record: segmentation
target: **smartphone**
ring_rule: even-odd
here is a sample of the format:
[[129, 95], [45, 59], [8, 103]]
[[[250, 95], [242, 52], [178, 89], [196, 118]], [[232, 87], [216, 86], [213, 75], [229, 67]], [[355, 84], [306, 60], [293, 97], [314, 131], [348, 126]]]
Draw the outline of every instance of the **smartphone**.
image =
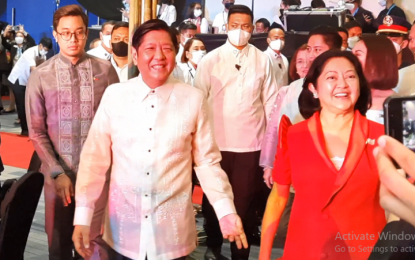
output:
[[16, 32], [20, 30], [20, 27], [18, 26], [12, 26], [11, 30]]
[[[390, 136], [403, 143], [406, 147], [415, 152], [415, 96], [391, 96], [386, 99], [384, 103], [385, 134]], [[394, 166], [397, 166], [396, 162]]]

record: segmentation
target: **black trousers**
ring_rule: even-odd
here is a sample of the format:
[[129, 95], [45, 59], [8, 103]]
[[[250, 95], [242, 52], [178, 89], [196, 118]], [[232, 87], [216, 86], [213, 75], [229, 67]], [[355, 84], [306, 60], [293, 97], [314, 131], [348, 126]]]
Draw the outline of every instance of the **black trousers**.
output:
[[9, 82], [15, 96], [16, 107], [18, 112], [18, 118], [20, 119], [20, 123], [22, 131], [28, 131], [28, 127], [27, 123], [25, 107], [25, 98], [26, 86], [23, 86], [19, 84], [19, 80], [17, 80], [14, 85], [10, 82]]
[[[262, 169], [259, 165], [260, 150], [256, 152], [239, 153], [231, 152], [221, 152], [222, 156], [221, 167], [227, 174], [234, 193], [234, 203], [238, 214], [242, 220], [245, 232], [247, 236], [249, 245], [252, 240], [252, 235], [257, 229], [257, 225], [254, 200], [256, 195], [257, 189], [258, 179], [262, 179]], [[204, 227], [206, 232], [207, 238], [206, 244], [210, 248], [214, 248], [221, 247], [223, 243], [223, 237], [220, 228], [219, 223], [213, 208], [205, 195], [203, 197], [202, 208], [205, 219], [205, 223]], [[235, 243], [231, 243], [232, 260], [248, 260], [250, 251], [250, 248], [246, 249], [238, 249]]]

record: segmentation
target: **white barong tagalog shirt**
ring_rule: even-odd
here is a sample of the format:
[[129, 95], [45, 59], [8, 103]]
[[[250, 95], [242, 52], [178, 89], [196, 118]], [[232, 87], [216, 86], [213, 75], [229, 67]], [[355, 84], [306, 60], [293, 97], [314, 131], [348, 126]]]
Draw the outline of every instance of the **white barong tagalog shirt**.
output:
[[210, 111], [214, 120], [215, 137], [221, 151], [238, 152], [238, 153], [259, 151], [261, 148], [261, 143], [265, 132], [267, 120], [269, 116], [276, 98], [277, 86], [273, 74], [271, 70], [272, 66], [268, 56], [255, 47], [248, 44], [244, 49], [240, 50], [231, 45], [229, 41], [220, 47], [207, 54], [201, 61], [196, 72], [195, 87], [202, 90], [208, 100]]
[[202, 92], [171, 77], [164, 85], [153, 90], [148, 87], [140, 76], [126, 82], [110, 86], [105, 92], [91, 127], [81, 155], [81, 160], [76, 183], [76, 198], [75, 225], [90, 225], [94, 209], [94, 203], [98, 198], [104, 185], [107, 170], [111, 169], [109, 197], [103, 239], [116, 251], [126, 257], [139, 260], [170, 260], [190, 254], [196, 247], [196, 227], [191, 198], [192, 187], [191, 178], [192, 163], [204, 191], [214, 208], [219, 219], [229, 214], [236, 212], [233, 203], [233, 194], [226, 175], [219, 165], [221, 157], [213, 136], [206, 103]]

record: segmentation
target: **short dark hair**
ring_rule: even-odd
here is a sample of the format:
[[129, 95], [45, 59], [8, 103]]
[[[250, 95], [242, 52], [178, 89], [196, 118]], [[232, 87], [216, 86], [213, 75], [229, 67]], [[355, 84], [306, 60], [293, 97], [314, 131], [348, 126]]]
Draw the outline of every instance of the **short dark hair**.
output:
[[181, 33], [186, 30], [197, 30], [197, 26], [191, 22], [182, 22], [179, 27], [179, 32]]
[[365, 78], [362, 67], [357, 57], [350, 52], [337, 50], [330, 50], [323, 53], [316, 58], [312, 64], [306, 77], [303, 85], [303, 89], [299, 97], [298, 101], [301, 115], [306, 119], [309, 119], [316, 112], [321, 110], [321, 105], [319, 99], [314, 98], [312, 92], [308, 89], [309, 84], [313, 84], [315, 88], [318, 88], [317, 82], [322, 72], [328, 61], [334, 58], [344, 58], [353, 64], [358, 76], [360, 93], [359, 97], [355, 105], [354, 109], [359, 111], [362, 116], [366, 115], [367, 110], [371, 107], [372, 103], [371, 91]]
[[257, 20], [255, 24], [258, 23], [262, 23], [264, 27], [264, 28], [268, 28], [269, 30], [270, 26], [270, 22], [265, 18], [261, 18]]
[[[194, 12], [196, 5], [198, 5], [202, 6], [201, 3], [197, 2], [194, 2], [190, 4], [187, 11], [187, 18], [195, 19], [196, 17], [194, 16]], [[204, 11], [202, 7], [202, 15], [199, 17], [202, 18], [204, 17]]]
[[348, 30], [346, 30], [346, 29], [342, 27], [338, 27], [337, 30], [338, 32], [342, 32], [346, 33], [347, 37], [349, 36]]
[[326, 7], [326, 5], [324, 1], [322, 0], [312, 0], [311, 5], [312, 8], [322, 8]]
[[193, 38], [192, 38], [188, 40], [184, 46], [183, 55], [182, 53], [181, 62], [183, 63], [187, 63], [188, 61], [188, 59], [186, 55], [186, 51], [190, 51], [189, 50], [192, 45], [194, 41], [199, 41], [203, 43], [205, 45], [204, 41], [200, 38], [195, 38], [197, 37]]
[[60, 20], [61, 18], [71, 16], [79, 16], [81, 17], [86, 29], [88, 29], [89, 18], [88, 17], [84, 12], [81, 6], [77, 5], [73, 4], [75, 5], [69, 5], [63, 6], [56, 10], [53, 16], [53, 29], [56, 31]]
[[323, 37], [324, 41], [329, 47], [331, 49], [340, 49], [342, 45], [342, 39], [338, 32], [335, 28], [329, 26], [323, 25], [322, 25], [313, 29], [309, 34], [309, 40], [312, 36], [316, 35], [320, 35]]
[[53, 46], [52, 39], [47, 37], [43, 37], [40, 41], [39, 44], [42, 44], [42, 46], [48, 48], [49, 50], [52, 49]]
[[388, 90], [394, 88], [398, 84], [399, 78], [399, 74], [398, 70], [396, 50], [391, 40], [384, 36], [380, 35], [366, 35], [361, 37], [360, 41], [364, 43], [367, 49], [366, 60], [364, 72], [368, 85], [371, 89], [384, 90]]
[[232, 14], [246, 14], [250, 16], [251, 18], [251, 23], [253, 23], [253, 14], [252, 10], [248, 7], [244, 5], [234, 5], [230, 7], [228, 14], [228, 21], [229, 21]]
[[180, 33], [175, 27], [171, 26], [170, 28], [170, 32], [171, 31], [173, 35], [178, 36], [180, 36]]
[[128, 22], [118, 21], [120, 22], [116, 22], [112, 30], [111, 35], [115, 32], [114, 31], [120, 28], [125, 28], [129, 29], [129, 24]]
[[301, 6], [301, 0], [282, 0], [282, 3], [287, 6], [289, 6], [296, 5]]
[[171, 28], [167, 25], [167, 23], [162, 20], [156, 19], [152, 19], [145, 22], [138, 27], [135, 32], [132, 39], [132, 47], [133, 47], [137, 50], [139, 49], [146, 34], [152, 31], [164, 31], [168, 33], [175, 48], [176, 53], [178, 52], [179, 46], [176, 35], [172, 32]]
[[362, 29], [362, 25], [358, 22], [354, 20], [352, 20], [348, 22], [343, 25], [343, 29], [344, 28], [348, 31], [353, 28], [358, 27], [361, 29]]
[[301, 51], [306, 51], [308, 46], [307, 44], [304, 44], [300, 46], [301, 47], [297, 49], [292, 58], [289, 67], [289, 75], [293, 82], [294, 81], [300, 79], [300, 75], [297, 73], [296, 62], [298, 54]]
[[110, 25], [116, 26], [114, 25], [118, 22], [111, 20], [107, 20], [109, 21], [104, 22], [101, 27], [101, 32], [103, 32], [105, 27], [105, 26]]

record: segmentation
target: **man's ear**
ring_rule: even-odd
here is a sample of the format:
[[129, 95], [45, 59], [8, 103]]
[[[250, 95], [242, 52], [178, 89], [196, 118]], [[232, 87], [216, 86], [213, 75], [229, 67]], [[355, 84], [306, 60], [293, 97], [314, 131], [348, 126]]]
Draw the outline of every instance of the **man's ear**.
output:
[[136, 48], [132, 47], [131, 48], [132, 59], [135, 66], [138, 66], [138, 52]]
[[101, 31], [100, 34], [100, 39], [103, 40], [103, 35]]
[[268, 45], [270, 45], [271, 41], [270, 37], [269, 39], [268, 37], [267, 40]]
[[53, 36], [56, 42], [58, 42], [58, 35], [56, 31], [53, 31]]

